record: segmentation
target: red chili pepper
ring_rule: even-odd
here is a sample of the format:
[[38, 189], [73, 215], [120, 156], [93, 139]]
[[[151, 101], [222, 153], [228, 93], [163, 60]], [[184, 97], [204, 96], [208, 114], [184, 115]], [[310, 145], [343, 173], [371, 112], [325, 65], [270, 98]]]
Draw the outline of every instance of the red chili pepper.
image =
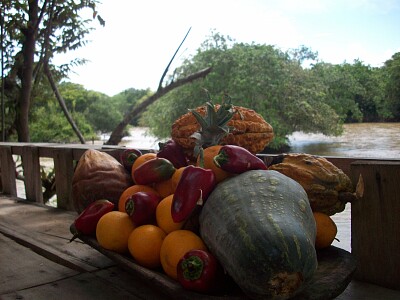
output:
[[255, 155], [250, 152], [246, 149], [242, 147], [234, 145], [223, 145], [220, 150], [218, 154], [213, 159], [215, 164], [222, 169], [228, 172], [238, 174], [251, 170], [266, 170], [267, 167], [263, 161]]
[[164, 158], [155, 158], [145, 162], [136, 169], [133, 173], [133, 177], [136, 184], [146, 185], [163, 181], [171, 178], [176, 169], [170, 161]]
[[188, 162], [182, 147], [172, 139], [170, 140], [169, 140], [165, 143], [159, 143], [160, 150], [157, 154], [157, 157], [164, 158], [168, 159], [174, 166], [177, 169], [188, 165]]
[[132, 148], [130, 149], [126, 149], [120, 153], [120, 161], [121, 163], [126, 169], [130, 174], [131, 170], [133, 164], [138, 157], [142, 155], [141, 151], [137, 149]]
[[135, 225], [138, 226], [151, 223], [155, 218], [155, 214], [156, 208], [161, 199], [160, 195], [150, 192], [137, 192], [128, 198], [125, 204], [125, 209], [128, 214]]
[[113, 211], [115, 204], [105, 199], [100, 199], [102, 200], [97, 200], [89, 204], [81, 214], [76, 218], [74, 222], [71, 226], [70, 229], [73, 236], [70, 241], [71, 242], [77, 237], [81, 234], [85, 235], [89, 235], [95, 233], [97, 224], [100, 218], [107, 213]]
[[206, 200], [216, 185], [216, 180], [214, 172], [210, 169], [206, 169], [189, 165], [185, 169], [182, 174], [174, 194], [171, 210], [172, 218], [174, 222], [181, 222], [189, 218], [192, 212], [193, 212], [197, 205], [202, 205]]
[[224, 272], [222, 267], [216, 258], [213, 254], [204, 250], [194, 249], [187, 252], [179, 261], [177, 267], [177, 274], [178, 280], [183, 287], [189, 290], [204, 293], [214, 292], [224, 284]]

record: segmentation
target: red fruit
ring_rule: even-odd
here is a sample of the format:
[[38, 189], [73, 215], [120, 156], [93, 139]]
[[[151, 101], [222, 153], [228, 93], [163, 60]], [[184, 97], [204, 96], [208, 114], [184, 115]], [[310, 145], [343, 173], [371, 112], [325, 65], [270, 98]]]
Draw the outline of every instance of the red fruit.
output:
[[166, 159], [157, 157], [147, 161], [140, 165], [137, 169], [133, 171], [133, 177], [136, 184], [146, 185], [155, 183], [163, 181], [171, 178], [176, 169], [170, 161]]
[[207, 293], [215, 291], [224, 284], [226, 280], [221, 266], [213, 254], [204, 250], [194, 249], [187, 252], [180, 260], [177, 266], [177, 272], [178, 280], [182, 286], [186, 289], [203, 293]]
[[72, 241], [81, 234], [85, 235], [89, 235], [95, 233], [97, 224], [100, 218], [107, 213], [113, 211], [115, 204], [105, 199], [100, 199], [102, 200], [97, 200], [89, 204], [75, 220], [73, 224], [71, 225], [70, 229], [73, 236], [70, 241]]
[[161, 199], [160, 195], [150, 192], [137, 192], [128, 198], [125, 204], [125, 209], [128, 214], [135, 225], [138, 226], [152, 223], [155, 219], [155, 214], [156, 208]]
[[195, 210], [198, 205], [202, 206], [216, 185], [216, 180], [214, 172], [210, 169], [206, 169], [189, 165], [183, 171], [173, 197], [173, 201], [171, 209], [172, 220], [177, 223], [187, 220]]

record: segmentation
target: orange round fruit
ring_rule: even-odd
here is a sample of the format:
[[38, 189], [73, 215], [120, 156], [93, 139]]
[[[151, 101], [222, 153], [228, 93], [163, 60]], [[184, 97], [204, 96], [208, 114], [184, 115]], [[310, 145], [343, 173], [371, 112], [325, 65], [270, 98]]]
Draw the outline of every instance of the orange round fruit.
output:
[[187, 230], [177, 230], [168, 234], [165, 238], [162, 244], [160, 251], [160, 259], [162, 267], [165, 273], [170, 277], [177, 280], [177, 266], [179, 261], [189, 250], [196, 249], [207, 250], [206, 246], [202, 239], [198, 235], [191, 231]]
[[184, 224], [184, 222], [177, 223], [173, 221], [171, 211], [172, 204], [173, 198], [173, 194], [172, 194], [161, 200], [157, 206], [156, 211], [156, 221], [158, 226], [168, 234], [169, 233], [173, 231], [178, 230], [182, 228]]
[[[215, 164], [213, 160], [216, 155], [218, 154], [220, 149], [221, 149], [222, 145], [215, 145], [206, 148], [203, 150], [204, 160], [204, 165], [203, 167], [207, 169], [211, 169], [214, 173], [215, 174], [217, 183], [218, 183], [231, 176], [231, 173], [227, 172], [220, 168], [216, 165]], [[197, 166], [200, 166], [200, 155], [197, 160]]]
[[172, 178], [165, 180], [154, 184], [154, 188], [162, 198], [164, 198], [174, 193], [173, 187], [172, 184]]
[[128, 245], [129, 251], [138, 264], [145, 267], [153, 269], [158, 267], [161, 265], [160, 258], [160, 252], [161, 246], [166, 234], [162, 229], [154, 225], [143, 225], [134, 229], [130, 235], [128, 241]]
[[120, 195], [120, 197], [118, 203], [118, 210], [122, 212], [126, 212], [125, 207], [126, 201], [127, 201], [129, 197], [138, 192], [150, 192], [154, 193], [158, 195], [158, 192], [153, 188], [149, 186], [145, 185], [134, 185], [129, 187]]
[[96, 237], [99, 245], [105, 249], [114, 251], [118, 253], [128, 253], [128, 240], [131, 233], [135, 227], [128, 214], [123, 212], [117, 211], [112, 211], [107, 213], [101, 217], [97, 224], [96, 231]]
[[154, 159], [158, 156], [155, 153], [149, 152], [141, 155], [135, 160], [132, 166], [131, 172], [131, 176], [134, 181], [134, 177], [133, 175], [135, 170], [141, 165], [147, 161], [153, 159]]
[[314, 217], [316, 224], [316, 238], [315, 245], [316, 249], [322, 249], [327, 247], [331, 245], [335, 238], [337, 233], [337, 227], [335, 223], [332, 218], [328, 215], [324, 213], [320, 212], [313, 212]]
[[182, 167], [178, 169], [174, 172], [174, 173], [171, 178], [172, 183], [172, 187], [174, 193], [176, 189], [182, 174], [186, 167]]

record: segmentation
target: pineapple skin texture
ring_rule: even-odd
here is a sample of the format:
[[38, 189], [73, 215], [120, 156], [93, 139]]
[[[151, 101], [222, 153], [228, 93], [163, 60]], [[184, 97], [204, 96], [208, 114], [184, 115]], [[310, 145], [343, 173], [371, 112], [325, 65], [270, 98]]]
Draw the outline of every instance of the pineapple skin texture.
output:
[[280, 154], [280, 163], [269, 165], [267, 169], [277, 171], [297, 181], [305, 190], [308, 196], [311, 208], [314, 211], [322, 212], [329, 215], [333, 215], [337, 213], [342, 212], [345, 208], [346, 203], [353, 201], [356, 197], [353, 191], [353, 186], [351, 180], [342, 170], [338, 168], [326, 159], [318, 156], [302, 153]]
[[[229, 134], [222, 139], [220, 143], [221, 145], [228, 144], [237, 145], [242, 147], [254, 154], [261, 152], [269, 143], [273, 139], [274, 135], [272, 126], [264, 120], [264, 118], [253, 110], [244, 107], [234, 106], [234, 109], [238, 111], [227, 124], [227, 125], [231, 127]], [[199, 124], [194, 116], [190, 111], [176, 120], [172, 125], [171, 136], [178, 144], [184, 148], [185, 152], [190, 157], [195, 146], [195, 139], [191, 138], [190, 136], [201, 129]], [[204, 116], [206, 113], [206, 106], [201, 106], [194, 109], [200, 114]], [[215, 109], [219, 109], [219, 104], [215, 104]]]

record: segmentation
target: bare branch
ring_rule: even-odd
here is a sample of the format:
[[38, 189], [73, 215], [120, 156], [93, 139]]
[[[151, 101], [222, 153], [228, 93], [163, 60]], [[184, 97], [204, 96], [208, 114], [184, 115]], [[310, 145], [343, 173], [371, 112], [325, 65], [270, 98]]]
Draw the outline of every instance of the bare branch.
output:
[[166, 75], [169, 69], [169, 68], [173, 61], [176, 55], [186, 39], [189, 34], [190, 30], [191, 32], [191, 27], [190, 27], [182, 41], [176, 50], [170, 61], [164, 71], [159, 82], [158, 90], [162, 89], [162, 82], [163, 82]]
[[156, 93], [147, 98], [146, 100], [135, 106], [124, 116], [123, 120], [119, 123], [110, 136], [109, 140], [104, 144], [109, 145], [117, 145], [121, 140], [123, 136], [123, 132], [125, 128], [129, 123], [132, 119], [144, 111], [147, 107], [166, 94], [172, 90], [187, 83], [191, 82], [197, 79], [206, 77], [210, 73], [213, 68], [209, 67], [180, 79], [164, 87], [159, 88]]

